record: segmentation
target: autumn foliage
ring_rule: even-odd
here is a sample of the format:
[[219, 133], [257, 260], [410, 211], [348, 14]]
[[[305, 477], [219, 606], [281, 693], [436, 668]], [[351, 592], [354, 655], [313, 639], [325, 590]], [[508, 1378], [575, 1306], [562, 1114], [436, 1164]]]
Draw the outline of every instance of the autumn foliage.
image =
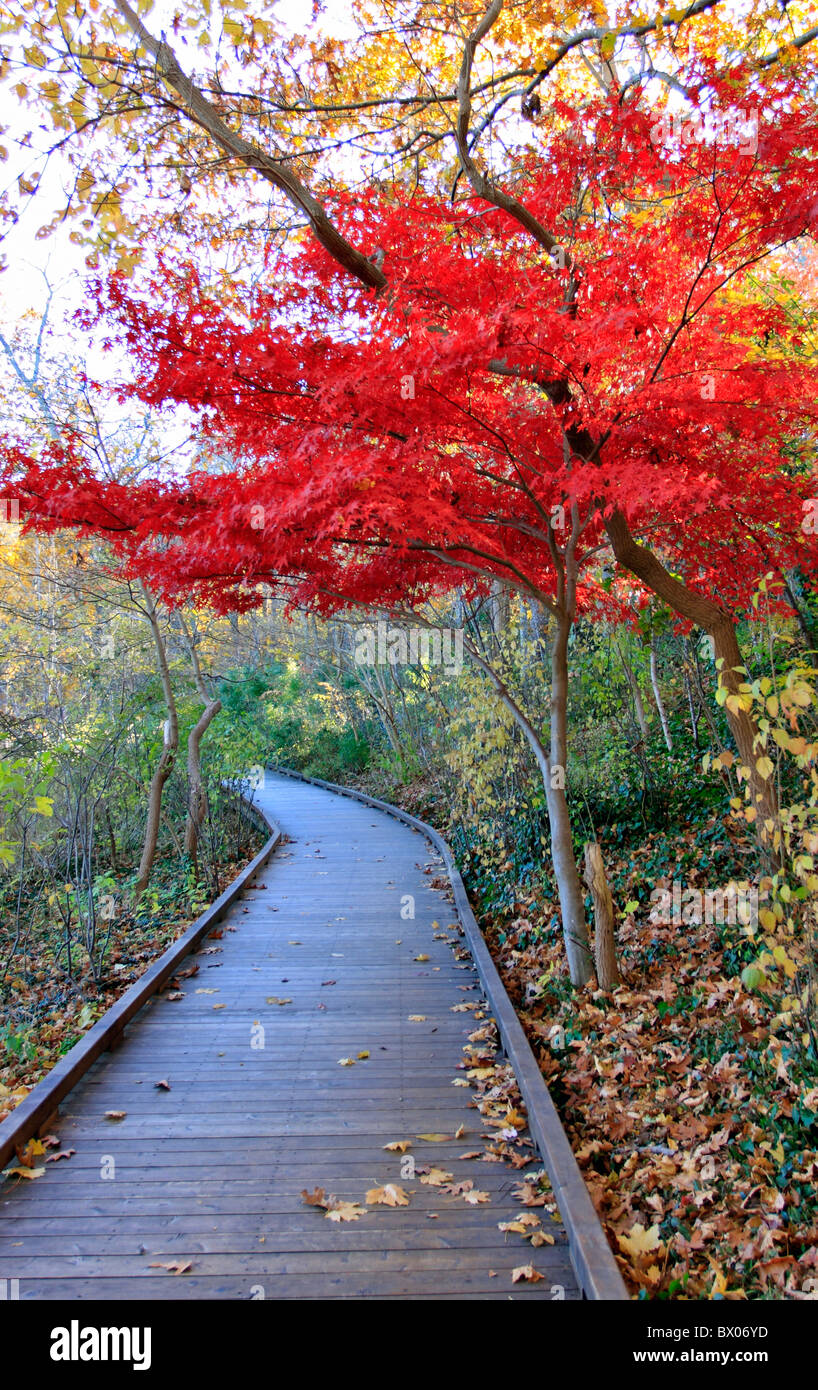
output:
[[[168, 598], [188, 593], [222, 605], [252, 603], [255, 583], [297, 577], [301, 599], [411, 602], [477, 572], [534, 593], [553, 587], [548, 531], [576, 503], [584, 525], [580, 556], [599, 547], [603, 514], [615, 507], [693, 585], [743, 607], [759, 571], [813, 563], [813, 550], [801, 527], [804, 501], [814, 489], [807, 455], [817, 392], [799, 325], [759, 275], [758, 263], [817, 222], [815, 122], [806, 120], [793, 80], [779, 76], [742, 111], [758, 123], [758, 145], [668, 142], [660, 120], [619, 91], [579, 107], [555, 104], [545, 155], [520, 171], [513, 194], [559, 241], [549, 255], [505, 212], [469, 196], [453, 203], [403, 188], [335, 196], [331, 211], [347, 235], [381, 255], [389, 287], [377, 296], [340, 272], [321, 246], [309, 240], [296, 255], [273, 255], [256, 289], [216, 295], [195, 266], [163, 267], [140, 294], [121, 275], [98, 287], [99, 304], [140, 364], [135, 392], [149, 404], [183, 403], [197, 411], [207, 465], [165, 484], [101, 482], [81, 462], [33, 465], [18, 481], [37, 529], [82, 523], [108, 536]], [[709, 100], [736, 103], [729, 81], [708, 75]]]

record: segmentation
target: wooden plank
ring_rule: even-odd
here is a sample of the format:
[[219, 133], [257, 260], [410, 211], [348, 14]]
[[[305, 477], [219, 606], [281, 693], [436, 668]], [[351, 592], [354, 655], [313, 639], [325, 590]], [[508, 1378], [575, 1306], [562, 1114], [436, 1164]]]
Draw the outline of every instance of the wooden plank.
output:
[[454, 858], [445, 840], [433, 828], [405, 811], [359, 792], [317, 779], [302, 779], [300, 774], [278, 769], [289, 775], [353, 798], [393, 816], [427, 836], [438, 851], [452, 885], [454, 904], [528, 1110], [530, 1130], [541, 1152], [568, 1231], [577, 1276], [587, 1297], [608, 1300], [628, 1300], [627, 1291], [536, 1059], [497, 970], [474, 915]]

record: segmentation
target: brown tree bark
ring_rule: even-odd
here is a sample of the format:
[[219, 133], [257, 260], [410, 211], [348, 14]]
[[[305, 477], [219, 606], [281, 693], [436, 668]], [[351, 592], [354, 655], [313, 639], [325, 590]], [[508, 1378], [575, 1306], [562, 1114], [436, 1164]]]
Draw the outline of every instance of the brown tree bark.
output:
[[595, 920], [594, 949], [597, 981], [601, 990], [610, 991], [621, 982], [616, 953], [615, 938], [615, 917], [613, 901], [607, 881], [600, 845], [594, 841], [585, 844], [585, 881], [593, 897]]

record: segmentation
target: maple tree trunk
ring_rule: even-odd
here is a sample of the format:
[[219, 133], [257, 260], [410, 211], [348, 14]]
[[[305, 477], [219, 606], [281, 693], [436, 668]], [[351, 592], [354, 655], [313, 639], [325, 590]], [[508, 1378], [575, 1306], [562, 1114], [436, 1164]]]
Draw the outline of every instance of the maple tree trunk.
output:
[[615, 938], [615, 918], [613, 901], [607, 881], [600, 845], [594, 841], [585, 844], [585, 880], [593, 898], [595, 919], [594, 949], [597, 981], [601, 990], [610, 991], [621, 982], [616, 953]]
[[164, 730], [164, 744], [162, 754], [151, 779], [148, 801], [148, 808], [143, 846], [133, 897], [138, 900], [146, 889], [157, 850], [164, 787], [174, 767], [178, 745], [178, 718], [164, 643], [159, 627], [155, 602], [147, 587], [143, 584], [143, 592], [146, 602], [146, 616], [151, 628], [157, 653], [157, 658], [168, 714]]
[[466, 645], [469, 655], [489, 676], [502, 702], [509, 711], [532, 749], [540, 771], [546, 796], [551, 844], [551, 856], [558, 892], [564, 941], [571, 982], [576, 988], [585, 985], [593, 975], [593, 963], [582, 888], [574, 853], [569, 808], [564, 788], [567, 745], [567, 642], [572, 620], [566, 615], [557, 625], [552, 651], [551, 750], [549, 754], [538, 734], [510, 693], [499, 675], [471, 644]]
[[551, 848], [561, 907], [564, 937], [572, 983], [578, 987], [587, 983], [593, 973], [588, 926], [585, 911], [584, 896], [575, 858], [565, 783], [567, 770], [567, 722], [568, 670], [567, 649], [572, 620], [570, 614], [564, 610], [558, 614], [552, 643], [551, 662], [551, 737], [550, 764], [546, 768], [540, 763], [544, 778], [551, 834]]
[[[738, 642], [734, 620], [730, 614], [711, 599], [689, 588], [669, 573], [651, 550], [634, 540], [624, 514], [617, 508], [604, 520], [616, 559], [679, 615], [693, 622], [712, 637], [716, 662], [722, 661], [721, 672], [728, 695], [738, 695], [745, 668]], [[728, 723], [742, 761], [747, 767], [760, 831], [778, 819], [778, 803], [775, 788], [771, 780], [762, 778], [756, 767], [758, 727], [751, 714], [742, 708], [732, 709], [725, 707]]]

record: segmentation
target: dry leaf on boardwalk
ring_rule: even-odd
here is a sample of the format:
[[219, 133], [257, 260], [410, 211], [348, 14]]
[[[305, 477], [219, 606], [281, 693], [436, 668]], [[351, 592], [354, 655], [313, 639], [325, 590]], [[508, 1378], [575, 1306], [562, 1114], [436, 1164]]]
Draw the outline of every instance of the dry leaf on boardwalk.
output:
[[442, 1168], [432, 1167], [428, 1173], [420, 1178], [421, 1183], [432, 1186], [443, 1186], [449, 1183], [453, 1180], [453, 1174]]
[[301, 1196], [305, 1204], [324, 1209], [324, 1216], [336, 1222], [355, 1220], [365, 1214], [365, 1209], [356, 1203], [341, 1200], [332, 1194], [327, 1195], [323, 1188], [316, 1187], [311, 1193], [305, 1189], [301, 1191]]
[[325, 1217], [335, 1222], [345, 1222], [359, 1219], [365, 1213], [365, 1209], [358, 1204], [344, 1201], [336, 1201], [334, 1206], [325, 1210]]
[[367, 1205], [383, 1205], [392, 1207], [409, 1206], [409, 1196], [404, 1189], [395, 1184], [387, 1184], [381, 1187], [376, 1187], [368, 1190], [365, 1199]]

